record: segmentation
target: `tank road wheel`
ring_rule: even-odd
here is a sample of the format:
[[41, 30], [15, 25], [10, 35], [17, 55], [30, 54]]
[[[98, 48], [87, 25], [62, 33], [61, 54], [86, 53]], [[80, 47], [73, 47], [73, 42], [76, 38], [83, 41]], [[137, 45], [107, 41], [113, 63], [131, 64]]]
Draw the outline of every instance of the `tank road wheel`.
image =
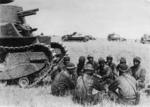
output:
[[6, 85], [7, 87], [7, 81], [0, 81], [0, 84], [5, 87]]
[[3, 84], [3, 86], [7, 86], [7, 81], [5, 81], [1, 84]]
[[25, 88], [29, 85], [29, 81], [28, 78], [24, 77], [22, 78], [20, 78], [18, 82], [18, 84], [21, 88]]

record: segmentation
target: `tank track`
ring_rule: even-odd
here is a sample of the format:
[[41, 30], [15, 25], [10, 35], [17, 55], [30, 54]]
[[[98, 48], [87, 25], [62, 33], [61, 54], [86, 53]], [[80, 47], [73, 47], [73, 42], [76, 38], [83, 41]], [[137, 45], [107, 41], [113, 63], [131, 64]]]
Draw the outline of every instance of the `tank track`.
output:
[[[36, 76], [35, 75], [37, 76], [35, 77], [33, 82], [26, 87], [26, 88], [30, 88], [36, 85], [45, 78], [46, 78], [48, 74], [52, 71], [53, 67], [57, 65], [60, 61], [61, 63], [61, 61], [65, 55], [67, 51], [63, 45], [57, 42], [52, 42], [51, 44], [51, 48], [49, 48], [49, 45], [46, 45], [42, 43], [27, 45], [28, 46], [12, 47], [0, 46], [0, 55], [3, 55], [4, 57], [4, 59], [1, 59], [1, 62], [5, 61], [5, 58], [8, 53], [13, 53], [11, 54], [18, 52], [26, 52], [30, 51], [33, 52], [31, 51], [38, 52], [44, 52], [46, 56], [48, 59], [48, 60], [45, 65], [45, 66], [42, 70], [37, 72], [32, 75]], [[53, 50], [56, 49], [60, 49], [61, 53], [61, 57], [60, 57], [59, 61], [55, 62], [54, 60], [54, 56], [55, 57], [53, 53], [54, 53]], [[29, 75], [30, 76], [33, 74]]]

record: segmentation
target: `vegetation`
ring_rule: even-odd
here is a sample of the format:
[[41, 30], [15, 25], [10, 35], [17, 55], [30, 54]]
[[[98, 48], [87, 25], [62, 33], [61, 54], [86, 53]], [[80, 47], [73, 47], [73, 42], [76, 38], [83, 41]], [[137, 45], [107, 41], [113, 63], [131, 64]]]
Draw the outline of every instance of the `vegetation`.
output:
[[[67, 42], [63, 43], [67, 48], [68, 49], [68, 53], [71, 57], [71, 61], [77, 64], [79, 56], [82, 55], [87, 56], [88, 54], [92, 54], [95, 56], [95, 60], [97, 60], [100, 56], [105, 57], [109, 54], [111, 54], [114, 58], [114, 62], [119, 64], [119, 60], [122, 56], [126, 57], [127, 61], [128, 61], [128, 65], [132, 66], [132, 60], [134, 56], [140, 56], [142, 60], [142, 65], [146, 68], [147, 72], [147, 79], [146, 81], [148, 84], [149, 80], [148, 76], [149, 78], [150, 72], [149, 74], [150, 68], [150, 46], [147, 44], [144, 45], [133, 41], [121, 42], [109, 42], [105, 39], [97, 39], [96, 41], [82, 42]], [[82, 105], [76, 104], [73, 103], [70, 95], [65, 97], [56, 97], [51, 95], [50, 86], [39, 87], [35, 88], [27, 89], [23, 89], [13, 86], [4, 87], [1, 83], [0, 88], [0, 106], [29, 107], [82, 107]], [[108, 100], [104, 100], [99, 104], [91, 107], [126, 107], [127, 106], [115, 104], [114, 102], [106, 101]], [[138, 107], [148, 107], [150, 104], [150, 97], [147, 97], [143, 92], [141, 96], [141, 101], [139, 105], [135, 106]], [[53, 38], [53, 41], [58, 41], [62, 39], [60, 38], [57, 37]], [[92, 106], [90, 105], [86, 105], [86, 107], [90, 107]]]

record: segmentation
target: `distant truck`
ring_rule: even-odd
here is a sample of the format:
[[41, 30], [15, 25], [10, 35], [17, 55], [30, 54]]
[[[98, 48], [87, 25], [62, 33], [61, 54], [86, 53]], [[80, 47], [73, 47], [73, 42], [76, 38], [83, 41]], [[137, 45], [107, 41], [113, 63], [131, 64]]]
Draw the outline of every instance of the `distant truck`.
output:
[[144, 34], [143, 37], [142, 36], [140, 42], [143, 44], [149, 44], [150, 42], [150, 35], [146, 34]]
[[89, 38], [85, 36], [83, 36], [83, 35], [76, 32], [72, 33], [74, 34], [71, 34], [67, 35], [69, 34], [62, 36], [62, 41], [81, 41], [85, 42], [89, 41]]
[[113, 33], [111, 34], [109, 34], [107, 38], [109, 42], [110, 41], [126, 41], [126, 39], [121, 37], [120, 36], [120, 35]]

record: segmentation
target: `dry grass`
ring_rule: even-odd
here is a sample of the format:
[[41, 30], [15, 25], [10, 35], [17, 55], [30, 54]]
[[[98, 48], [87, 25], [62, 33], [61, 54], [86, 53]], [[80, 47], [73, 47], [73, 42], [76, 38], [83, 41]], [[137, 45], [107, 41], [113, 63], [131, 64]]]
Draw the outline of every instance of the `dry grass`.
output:
[[[114, 62], [117, 63], [119, 62], [119, 58], [122, 56], [126, 57], [129, 65], [132, 65], [132, 60], [134, 56], [140, 56], [142, 59], [142, 65], [146, 68], [147, 72], [147, 83], [149, 79], [148, 76], [150, 75], [149, 71], [150, 69], [149, 65], [150, 61], [149, 62], [150, 56], [150, 46], [148, 45], [142, 45], [142, 44], [131, 41], [123, 42], [108, 42], [107, 40], [103, 39], [98, 39], [100, 40], [85, 42], [87, 43], [79, 42], [66, 42], [65, 41], [64, 46], [65, 44], [68, 50], [68, 53], [71, 57], [72, 63], [73, 61], [76, 65], [77, 64], [79, 56], [82, 55], [87, 56], [88, 54], [92, 54], [95, 56], [95, 60], [102, 56], [102, 57], [106, 57], [108, 54], [112, 54], [114, 58]], [[82, 107], [82, 106], [78, 104], [74, 104], [71, 99], [71, 96], [61, 97], [57, 97], [50, 95], [50, 86], [41, 87], [37, 88], [25, 89], [21, 89], [17, 87], [12, 86], [10, 87], [5, 87], [1, 85], [0, 88], [0, 106], [10, 106], [17, 107], [15, 106], [24, 107], [72, 107], [70, 106], [77, 107]], [[126, 106], [115, 104], [115, 103], [104, 100], [103, 102], [97, 105], [93, 106], [94, 107], [126, 107]], [[143, 93], [140, 104], [135, 107], [148, 107], [150, 104], [150, 98], [145, 96]], [[56, 37], [52, 40], [57, 40], [59, 41]], [[91, 107], [90, 105], [86, 105], [86, 106]]]

